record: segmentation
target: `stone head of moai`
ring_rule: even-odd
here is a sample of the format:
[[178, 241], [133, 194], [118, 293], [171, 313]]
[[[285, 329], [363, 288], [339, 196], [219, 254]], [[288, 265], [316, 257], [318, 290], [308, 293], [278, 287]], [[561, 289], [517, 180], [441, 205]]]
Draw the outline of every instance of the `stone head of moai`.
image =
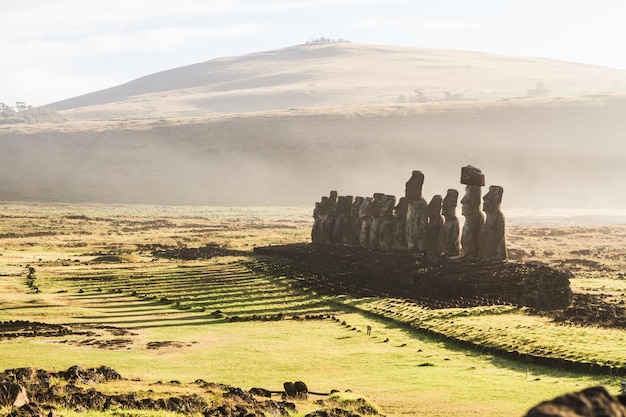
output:
[[364, 197], [358, 196], [356, 197], [355, 197], [351, 207], [351, 215], [356, 218], [360, 217], [359, 216], [359, 210], [364, 201]]
[[424, 174], [420, 171], [413, 171], [410, 179], [406, 182], [405, 187], [405, 197], [409, 202], [413, 202], [419, 200], [423, 198], [423, 194]]
[[349, 215], [351, 210], [351, 208], [353, 201], [353, 196], [339, 196], [338, 198], [337, 209], [337, 214], [340, 215]]
[[431, 200], [427, 207], [427, 212], [429, 216], [436, 216], [441, 214], [442, 208], [442, 203], [443, 201], [441, 195], [434, 195]]
[[480, 169], [477, 168], [471, 165], [461, 168], [461, 183], [466, 185], [466, 192], [461, 201], [462, 209], [462, 215], [467, 216], [472, 216], [480, 213], [481, 197], [481, 188], [485, 183], [485, 178]]
[[362, 203], [359, 207], [359, 218], [363, 219], [367, 218], [371, 216], [371, 207], [372, 201], [373, 201], [371, 197], [365, 197]]
[[373, 199], [370, 205], [371, 212], [372, 216], [377, 217], [380, 215], [380, 210], [383, 203], [384, 193], [374, 193], [373, 195]]
[[326, 215], [329, 203], [329, 199], [327, 196], [323, 196], [319, 204], [319, 208], [318, 213], [321, 215]]
[[491, 185], [488, 191], [483, 198], [483, 211], [487, 213], [501, 211], [501, 205], [503, 192], [503, 188], [501, 186]]
[[479, 186], [475, 186], [468, 185], [466, 188], [466, 192], [461, 200], [462, 210], [462, 216], [470, 216], [475, 215], [480, 213], [481, 197], [481, 190]]
[[400, 217], [406, 217], [406, 215], [408, 208], [408, 201], [406, 197], [400, 197], [397, 204], [394, 208], [394, 215]]
[[380, 207], [381, 215], [386, 216], [390, 216], [393, 214], [393, 210], [396, 202], [396, 197], [393, 195], [384, 195], [381, 199], [381, 205]]
[[443, 200], [442, 206], [443, 210], [443, 215], [448, 219], [456, 216], [456, 210], [458, 199], [459, 192], [455, 189], [448, 189], [446, 195]]

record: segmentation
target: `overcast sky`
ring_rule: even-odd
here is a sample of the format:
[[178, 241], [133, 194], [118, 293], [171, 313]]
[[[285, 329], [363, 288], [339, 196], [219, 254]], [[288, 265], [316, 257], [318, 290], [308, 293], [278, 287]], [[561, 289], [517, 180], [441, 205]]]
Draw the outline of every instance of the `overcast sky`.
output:
[[626, 1], [619, 0], [249, 0], [20, 0], [3, 2], [0, 12], [0, 101], [12, 105], [17, 101], [41, 105], [120, 84], [151, 73], [221, 57], [264, 51], [301, 44], [319, 37], [346, 39], [354, 43], [471, 50], [501, 54], [551, 58], [626, 69], [623, 41], [626, 37]]

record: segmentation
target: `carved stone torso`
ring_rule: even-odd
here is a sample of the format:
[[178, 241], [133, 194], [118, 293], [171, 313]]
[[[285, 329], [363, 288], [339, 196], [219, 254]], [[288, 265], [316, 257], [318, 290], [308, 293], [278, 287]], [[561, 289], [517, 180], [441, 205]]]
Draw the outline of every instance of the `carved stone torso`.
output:
[[384, 194], [380, 193], [375, 193], [374, 198], [370, 207], [372, 218], [370, 229], [370, 238], [369, 247], [375, 249], [380, 248], [380, 236], [379, 236], [381, 221], [382, 223], [381, 213], [382, 199]]
[[458, 218], [456, 214], [456, 209], [458, 197], [458, 191], [454, 189], [448, 189], [447, 193], [443, 200], [443, 211], [444, 219], [442, 243], [442, 248], [444, 256], [460, 256], [460, 227]]
[[481, 232], [481, 242], [482, 254], [485, 259], [496, 260], [503, 260], [507, 259], [507, 255], [505, 239], [505, 223], [504, 216], [501, 210], [500, 206], [503, 192], [503, 188], [499, 186], [490, 186], [489, 190], [483, 199], [483, 209], [486, 215], [486, 220]]
[[442, 207], [442, 199], [440, 195], [435, 195], [432, 199], [427, 208], [428, 218], [428, 223], [426, 229], [425, 243], [426, 245], [426, 252], [431, 254], [438, 255], [442, 254], [443, 227], [444, 221], [441, 213]]
[[427, 207], [427, 203], [425, 199], [422, 198], [408, 203], [406, 223], [406, 231], [407, 247], [410, 251], [425, 252], [425, 243], [426, 229], [428, 221]]
[[465, 222], [463, 226], [461, 239], [462, 253], [463, 257], [478, 257], [482, 255], [480, 234], [484, 223], [484, 218], [480, 208], [481, 185], [466, 185], [466, 193], [461, 201], [462, 207], [462, 213], [465, 218]]
[[406, 222], [408, 207], [408, 201], [405, 197], [401, 197], [398, 202], [398, 203], [394, 209], [395, 238], [394, 248], [398, 249], [407, 249], [406, 228]]
[[380, 215], [381, 221], [379, 233], [379, 245], [382, 250], [392, 250], [395, 246], [395, 238], [396, 232], [395, 223], [393, 215], [393, 211], [395, 204], [395, 196], [391, 195], [385, 195], [382, 200]]
[[361, 206], [364, 202], [364, 198], [359, 196], [355, 197], [355, 198], [351, 208], [351, 213], [350, 220], [351, 224], [350, 239], [350, 245], [356, 247], [360, 246], [359, 240], [361, 229], [362, 221], [359, 214]]
[[361, 228], [359, 238], [359, 243], [361, 247], [368, 248], [370, 244], [370, 232], [372, 220], [371, 210], [372, 198], [367, 196], [359, 209], [359, 216], [361, 220]]

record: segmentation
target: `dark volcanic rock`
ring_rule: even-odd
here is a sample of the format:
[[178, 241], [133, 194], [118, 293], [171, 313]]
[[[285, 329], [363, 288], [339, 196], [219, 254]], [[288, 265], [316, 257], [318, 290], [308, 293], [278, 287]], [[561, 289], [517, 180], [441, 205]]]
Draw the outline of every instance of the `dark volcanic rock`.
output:
[[76, 365], [69, 368], [63, 375], [64, 378], [69, 381], [94, 382], [102, 382], [114, 380], [121, 380], [122, 376], [110, 367], [104, 366], [97, 368], [86, 368]]
[[25, 388], [18, 384], [12, 382], [4, 381], [0, 381], [0, 407], [10, 406], [11, 407], [20, 407], [30, 402]]
[[[225, 403], [218, 406], [211, 404], [199, 394], [184, 395], [166, 398], [153, 398], [131, 393], [109, 395], [92, 388], [85, 388], [75, 382], [87, 383], [111, 381], [121, 378], [118, 373], [109, 367], [89, 368], [74, 366], [65, 371], [51, 373], [33, 368], [8, 369], [0, 373], [0, 407], [11, 408], [10, 417], [25, 417], [56, 416], [55, 408], [70, 408], [77, 411], [120, 409], [125, 410], [163, 410], [186, 415], [196, 415], [228, 417], [239, 416], [244, 417], [268, 415], [286, 417], [296, 412], [295, 403], [284, 401], [274, 401], [269, 398], [261, 400], [254, 397], [251, 392], [226, 385], [197, 380], [194, 384], [201, 385], [212, 397], [221, 394]], [[307, 389], [304, 383], [299, 382], [292, 385], [295, 394]], [[256, 388], [256, 392], [271, 398], [271, 391]], [[51, 383], [59, 381], [59, 385]], [[61, 380], [66, 380], [65, 386]]]
[[619, 398], [611, 396], [604, 387], [592, 387], [576, 393], [570, 393], [542, 403], [529, 410], [525, 417], [626, 417], [626, 408]]
[[374, 294], [411, 298], [428, 298], [443, 301], [459, 299], [477, 299], [489, 304], [496, 302], [527, 306], [537, 310], [551, 310], [567, 308], [573, 300], [568, 275], [543, 265], [534, 263], [495, 262], [478, 259], [449, 259], [442, 257], [424, 256], [400, 252], [389, 252], [332, 245], [306, 244], [286, 245], [255, 248], [255, 253], [288, 259], [308, 264], [333, 267], [343, 271], [332, 277], [343, 289], [350, 288], [368, 289]]

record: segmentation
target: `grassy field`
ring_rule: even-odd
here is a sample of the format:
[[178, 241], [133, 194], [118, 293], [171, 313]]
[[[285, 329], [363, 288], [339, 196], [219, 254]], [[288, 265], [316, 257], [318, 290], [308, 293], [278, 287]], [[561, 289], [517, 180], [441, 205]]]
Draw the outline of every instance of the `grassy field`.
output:
[[[0, 338], [0, 369], [32, 366], [56, 372], [77, 364], [93, 367], [108, 365], [127, 378], [141, 380], [110, 383], [101, 389], [116, 391], [140, 391], [154, 388], [155, 381], [163, 381], [170, 391], [190, 389], [187, 385], [172, 387], [166, 382], [174, 380], [188, 384], [197, 379], [247, 388], [281, 389], [284, 381], [304, 380], [312, 391], [349, 390], [371, 399], [385, 415], [488, 416], [521, 415], [540, 400], [601, 383], [617, 394], [619, 378], [570, 373], [494, 357], [426, 337], [406, 327], [408, 323], [488, 345], [622, 366], [626, 360], [619, 347], [624, 345], [623, 330], [557, 325], [545, 317], [531, 315], [523, 309], [503, 306], [462, 309], [429, 310], [394, 299], [358, 299], [348, 295], [328, 298], [302, 291], [288, 275], [273, 275], [250, 271], [246, 263], [260, 259], [250, 252], [253, 246], [307, 241], [311, 222], [308, 208], [244, 208], [38, 205], [4, 204], [0, 208], [0, 321], [27, 320], [71, 326], [73, 334], [54, 337]], [[594, 238], [602, 239], [602, 230], [592, 227], [558, 235], [559, 240], [545, 240], [546, 233], [558, 229], [511, 228], [511, 240], [516, 248], [557, 265], [585, 247], [594, 249], [575, 258], [600, 262], [602, 267], [586, 268], [578, 261], [578, 278], [571, 279], [575, 290], [589, 289], [619, 295], [623, 287], [619, 274], [626, 259], [616, 248], [623, 245], [624, 227], [615, 226], [610, 235], [618, 239], [604, 242], [605, 249], [597, 252]], [[208, 244], [244, 251], [235, 255], [188, 261], [153, 256], [151, 245], [201, 247]], [[576, 237], [587, 232], [586, 243]]]

